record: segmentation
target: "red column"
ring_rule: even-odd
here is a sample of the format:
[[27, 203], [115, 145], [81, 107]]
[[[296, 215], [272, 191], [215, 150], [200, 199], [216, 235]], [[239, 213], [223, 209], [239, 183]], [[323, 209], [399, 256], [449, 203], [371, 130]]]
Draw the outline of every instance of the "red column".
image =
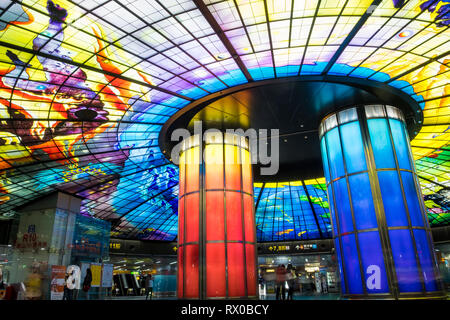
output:
[[[257, 298], [256, 255], [256, 238], [253, 193], [252, 170], [248, 143], [244, 137], [237, 135], [225, 134], [225, 144], [222, 134], [205, 135], [205, 141], [201, 143], [199, 135], [186, 139], [180, 155], [180, 163], [178, 255], [178, 298], [216, 298]], [[204, 162], [200, 163], [202, 153], [204, 153]]]

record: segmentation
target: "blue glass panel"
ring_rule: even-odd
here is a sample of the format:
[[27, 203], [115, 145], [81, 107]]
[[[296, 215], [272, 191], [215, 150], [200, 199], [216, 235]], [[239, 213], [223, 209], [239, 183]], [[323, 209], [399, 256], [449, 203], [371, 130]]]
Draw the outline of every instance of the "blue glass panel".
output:
[[359, 263], [359, 259], [354, 234], [352, 234], [341, 237], [343, 252], [345, 270], [348, 287], [348, 293], [353, 294], [362, 294], [363, 292], [360, 267]]
[[409, 230], [389, 230], [389, 235], [395, 267], [400, 292], [421, 292], [422, 290], [421, 284], [419, 279], [419, 275], [412, 241]]
[[361, 174], [349, 176], [349, 181], [356, 226], [357, 229], [362, 230], [360, 229], [376, 228], [377, 224], [371, 189], [370, 184], [369, 177], [367, 173], [363, 173]]
[[364, 151], [360, 128], [359, 123], [356, 121], [349, 123], [345, 124], [340, 127], [341, 131], [343, 149], [346, 162], [347, 173], [351, 173], [367, 170], [367, 168]]
[[358, 237], [361, 255], [361, 260], [365, 276], [366, 286], [368, 293], [388, 293], [389, 289], [381, 244], [378, 232], [376, 231], [359, 233]]
[[329, 182], [330, 180], [329, 170], [328, 161], [328, 157], [326, 147], [326, 142], [325, 137], [322, 137], [321, 142], [321, 150], [323, 165], [326, 181]]
[[335, 244], [336, 254], [338, 262], [339, 268], [340, 277], [341, 283], [341, 291], [342, 293], [346, 293], [346, 289], [343, 271], [341, 255], [339, 243], [339, 238], [337, 238], [334, 240]]
[[337, 216], [339, 220], [340, 228], [340, 234], [353, 231], [353, 226], [351, 210], [350, 205], [347, 188], [346, 179], [342, 178], [333, 183], [335, 194], [335, 200], [337, 208]]
[[337, 236], [337, 224], [335, 215], [334, 204], [333, 200], [334, 200], [332, 192], [331, 184], [327, 189], [328, 191], [328, 199], [329, 207], [331, 215], [334, 236]]
[[408, 143], [405, 136], [404, 125], [400, 120], [390, 119], [389, 121], [395, 148], [399, 167], [404, 169], [411, 170], [411, 162], [409, 156], [409, 148]]
[[433, 270], [433, 264], [431, 256], [432, 251], [430, 249], [427, 240], [426, 230], [421, 230], [417, 229], [413, 230], [416, 243], [417, 250], [419, 257], [426, 289], [426, 291], [437, 291], [438, 289], [436, 284], [435, 277]]
[[398, 175], [396, 171], [382, 171], [378, 173], [379, 181], [383, 202], [386, 219], [388, 227], [401, 226], [408, 226], [408, 222], [402, 194], [399, 182]]
[[422, 217], [421, 208], [418, 196], [415, 187], [415, 182], [412, 173], [402, 171], [401, 173], [404, 191], [407, 202], [411, 223], [412, 226], [424, 226], [424, 221]]
[[339, 133], [338, 128], [335, 128], [326, 133], [329, 160], [330, 164], [331, 178], [334, 179], [345, 175], [344, 165], [343, 160], [341, 147]]
[[372, 147], [376, 165], [377, 168], [395, 168], [395, 162], [392, 149], [387, 123], [386, 119], [371, 119], [367, 121], [369, 130]]

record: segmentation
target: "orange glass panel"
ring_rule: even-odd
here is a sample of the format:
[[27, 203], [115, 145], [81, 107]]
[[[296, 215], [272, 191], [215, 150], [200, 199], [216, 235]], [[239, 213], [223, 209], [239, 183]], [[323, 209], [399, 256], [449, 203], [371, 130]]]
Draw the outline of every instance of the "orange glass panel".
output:
[[245, 245], [246, 249], [246, 254], [247, 276], [247, 288], [248, 296], [255, 296], [256, 294], [256, 280], [257, 282], [256, 275], [255, 254], [255, 246], [253, 245], [247, 244]]
[[186, 242], [197, 242], [199, 239], [199, 194], [197, 193], [185, 195], [186, 199], [186, 212], [185, 210], [186, 216], [186, 226], [185, 230], [186, 234], [185, 239]]
[[186, 170], [186, 193], [199, 190], [199, 161], [200, 157], [199, 152], [199, 147], [195, 147], [185, 151], [186, 157], [186, 165], [187, 163]]
[[252, 168], [250, 160], [250, 155], [249, 151], [241, 148], [242, 169], [242, 173], [243, 191], [249, 193], [253, 194], [253, 189], [252, 172]]
[[223, 189], [223, 178], [224, 174], [223, 159], [223, 145], [207, 145], [205, 148], [205, 185], [206, 189]]
[[226, 192], [226, 209], [227, 217], [226, 215], [227, 227], [227, 239], [232, 240], [243, 241], [243, 236], [242, 216], [241, 214], [242, 210], [241, 193], [237, 192]]
[[185, 257], [186, 261], [185, 268], [186, 266], [185, 275], [185, 298], [198, 298], [199, 296], [199, 245], [188, 245], [184, 247], [186, 251]]
[[225, 264], [225, 243], [207, 243], [206, 246], [206, 270], [207, 284], [206, 282], [207, 290], [207, 297], [226, 297], [226, 280], [225, 273], [226, 275]]
[[182, 298], [183, 296], [183, 251], [183, 247], [179, 247], [177, 252], [178, 256], [178, 264], [177, 283], [177, 294], [179, 298]]
[[208, 191], [204, 194], [206, 194], [206, 240], [224, 240], [224, 216], [225, 218], [224, 209], [224, 191]]
[[239, 148], [235, 146], [229, 145], [225, 145], [225, 159], [226, 185], [226, 189], [239, 190], [241, 189], [241, 182], [239, 152], [238, 153]]
[[247, 194], [243, 194], [244, 202], [244, 217], [245, 229], [244, 227], [245, 233], [245, 240], [250, 242], [254, 242], [256, 241], [255, 234], [255, 220], [253, 211], [254, 203], [253, 197]]
[[184, 239], [184, 204], [185, 200], [184, 198], [180, 198], [178, 202], [178, 243], [181, 244], [183, 243]]
[[228, 292], [230, 297], [238, 297], [245, 296], [245, 289], [244, 258], [243, 243], [228, 243], [227, 246], [228, 270]]

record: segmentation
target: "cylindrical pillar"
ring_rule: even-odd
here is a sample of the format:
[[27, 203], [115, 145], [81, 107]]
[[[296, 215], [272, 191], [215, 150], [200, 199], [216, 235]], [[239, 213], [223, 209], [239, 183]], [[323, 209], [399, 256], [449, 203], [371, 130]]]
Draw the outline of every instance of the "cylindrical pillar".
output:
[[323, 163], [331, 212], [332, 224], [335, 247], [340, 269], [342, 294], [351, 298], [378, 297], [383, 298], [438, 297], [443, 295], [444, 290], [439, 275], [429, 225], [418, 179], [415, 168], [403, 114], [397, 107], [379, 105], [366, 105], [346, 109], [327, 116], [321, 123], [319, 132]]
[[256, 247], [256, 230], [254, 214], [253, 185], [252, 169], [248, 142], [245, 137], [235, 134], [215, 132], [206, 132], [203, 136], [195, 135], [183, 141], [180, 156], [180, 163], [178, 227], [178, 263], [177, 290], [179, 298], [198, 299], [257, 298]]

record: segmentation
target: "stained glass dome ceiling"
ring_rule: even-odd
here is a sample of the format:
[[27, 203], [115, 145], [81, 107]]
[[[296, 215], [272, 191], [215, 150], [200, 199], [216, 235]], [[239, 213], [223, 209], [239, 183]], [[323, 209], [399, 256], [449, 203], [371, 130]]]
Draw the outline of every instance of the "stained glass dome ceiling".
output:
[[[272, 1], [130, 0], [18, 1], [2, 0], [0, 7], [0, 211], [7, 215], [23, 204], [58, 190], [83, 197], [82, 213], [113, 222], [112, 236], [156, 240], [175, 240], [177, 231], [178, 169], [164, 158], [158, 145], [158, 135], [163, 125], [173, 114], [193, 101], [214, 92], [245, 83], [267, 79], [311, 75], [330, 75], [378, 81], [402, 90], [420, 103], [424, 116], [422, 129], [411, 143], [431, 225], [448, 224], [450, 206], [449, 181], [450, 149], [448, 145], [450, 138], [450, 47], [450, 1], [414, 0], [280, 0]], [[258, 184], [254, 187], [259, 241], [306, 239], [330, 237], [329, 215], [323, 178], [315, 180]]]

